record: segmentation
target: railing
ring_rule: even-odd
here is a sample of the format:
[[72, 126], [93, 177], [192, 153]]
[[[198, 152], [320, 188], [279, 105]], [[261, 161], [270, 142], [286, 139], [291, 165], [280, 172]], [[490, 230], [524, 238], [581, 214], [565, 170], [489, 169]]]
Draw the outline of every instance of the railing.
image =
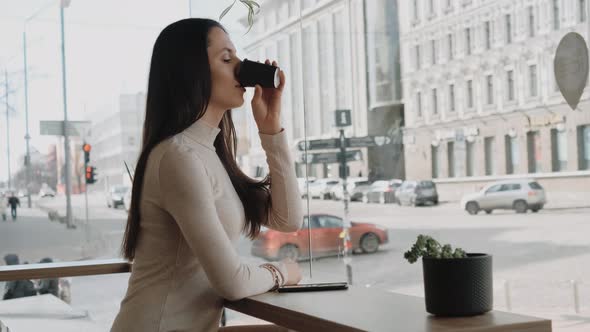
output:
[[0, 266], [0, 282], [7, 281], [29, 279], [41, 279], [65, 277], [70, 277], [85, 276], [131, 272], [132, 263], [122, 259], [108, 259], [104, 260], [90, 260], [70, 262], [45, 263], [37, 264], [31, 264], [8, 266]]

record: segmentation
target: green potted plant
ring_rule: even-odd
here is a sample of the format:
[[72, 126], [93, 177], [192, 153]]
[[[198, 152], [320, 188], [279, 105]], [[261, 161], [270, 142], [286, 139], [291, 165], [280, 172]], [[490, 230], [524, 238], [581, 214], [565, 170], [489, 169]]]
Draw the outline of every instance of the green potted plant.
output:
[[411, 263], [416, 262], [422, 256], [426, 311], [434, 315], [443, 316], [469, 316], [481, 314], [492, 310], [493, 302], [492, 256], [487, 254], [473, 253], [467, 253], [459, 247], [454, 250], [449, 244], [442, 245], [430, 236], [420, 235], [409, 251], [405, 252], [404, 257]]

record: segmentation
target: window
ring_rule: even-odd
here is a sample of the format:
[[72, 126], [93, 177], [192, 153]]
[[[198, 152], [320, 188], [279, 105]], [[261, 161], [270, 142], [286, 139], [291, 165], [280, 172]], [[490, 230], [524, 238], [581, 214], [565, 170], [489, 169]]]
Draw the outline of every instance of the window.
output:
[[552, 171], [556, 172], [563, 171], [567, 170], [567, 132], [564, 130], [560, 130], [553, 128], [555, 129], [551, 129], [551, 144], [552, 166]]
[[435, 14], [434, 4], [434, 0], [428, 0], [429, 8], [429, 14], [432, 16], [436, 15]]
[[420, 45], [415, 45], [415, 49], [414, 53], [415, 59], [415, 67], [417, 70], [421, 68], [421, 61], [420, 56], [421, 54], [420, 49]]
[[416, 95], [416, 107], [417, 115], [418, 117], [422, 117], [422, 107], [421, 92], [417, 92]]
[[466, 144], [466, 176], [473, 176], [474, 174], [475, 152], [474, 154], [475, 144], [476, 143], [467, 141]]
[[541, 172], [542, 168], [542, 147], [540, 137], [540, 131], [531, 131], [527, 133], [527, 145], [528, 167], [528, 173], [534, 173]]
[[454, 84], [450, 84], [449, 87], [449, 110], [451, 111], [455, 111], [455, 99]]
[[538, 95], [537, 86], [537, 66], [535, 65], [530, 65], [529, 68], [529, 94], [531, 97], [535, 97]]
[[487, 97], [487, 104], [489, 105], [494, 103], [494, 95], [493, 76], [491, 75], [487, 75], [486, 77]]
[[590, 170], [590, 125], [583, 125], [577, 127], [578, 159], [578, 170]]
[[486, 190], [486, 194], [489, 194], [499, 192], [502, 190], [502, 184], [497, 184], [492, 186]]
[[518, 169], [519, 162], [518, 145], [517, 137], [515, 136], [505, 135], [505, 147], [506, 169], [506, 174], [514, 174]]
[[451, 60], [454, 58], [453, 43], [453, 39], [452, 34], [448, 34], [447, 39], [447, 43], [448, 59]]
[[435, 88], [433, 89], [432, 90], [432, 114], [434, 115], [438, 114], [438, 106], [437, 89]]
[[509, 101], [514, 101], [515, 98], [514, 93], [515, 93], [514, 88], [515, 88], [514, 83], [514, 74], [513, 70], [508, 70], [506, 73], [507, 84], [506, 93], [506, 99]]
[[537, 182], [530, 182], [529, 185], [530, 188], [534, 190], [543, 190], [543, 187]]
[[535, 29], [536, 31], [535, 25], [534, 8], [533, 6], [529, 6], [528, 9], [528, 31], [529, 37], [534, 37], [535, 35]]
[[471, 109], [472, 108], [474, 107], [473, 98], [473, 84], [472, 80], [468, 80], [466, 83], [467, 104], [467, 108]]
[[431, 64], [434, 65], [437, 63], [436, 54], [436, 40], [431, 40]]
[[586, 4], [586, 0], [579, 0], [579, 10], [578, 8], [579, 16], [579, 23], [587, 22], [586, 21], [587, 11]]
[[448, 142], [447, 145], [447, 159], [448, 173], [448, 177], [455, 177], [456, 172], [455, 167], [456, 166], [455, 161], [455, 151], [454, 142]]
[[495, 138], [493, 137], [485, 137], [484, 140], [484, 151], [485, 171], [485, 175], [493, 175], [495, 172], [494, 157], [493, 152], [494, 154], [494, 148]]
[[438, 178], [440, 174], [439, 166], [440, 164], [439, 146], [431, 146], [431, 162], [432, 178]]
[[506, 44], [508, 44], [512, 43], [512, 19], [510, 14], [506, 14], [505, 17], [505, 40]]
[[320, 228], [342, 228], [343, 224], [341, 219], [339, 218], [334, 217], [330, 216], [318, 216], [317, 218], [317, 222]]
[[554, 30], [556, 30], [560, 29], [560, 14], [559, 1], [561, 0], [553, 0], [552, 3], [553, 11], [552, 9], [553, 15], [553, 26]]
[[491, 23], [490, 21], [486, 21], [484, 24], [484, 33], [485, 45], [485, 49], [487, 50], [491, 49]]
[[419, 13], [418, 0], [413, 0], [413, 17], [414, 21], [418, 21], [419, 19]]
[[471, 28], [466, 28], [465, 31], [465, 51], [467, 55], [470, 55], [472, 52], [472, 47], [471, 32]]

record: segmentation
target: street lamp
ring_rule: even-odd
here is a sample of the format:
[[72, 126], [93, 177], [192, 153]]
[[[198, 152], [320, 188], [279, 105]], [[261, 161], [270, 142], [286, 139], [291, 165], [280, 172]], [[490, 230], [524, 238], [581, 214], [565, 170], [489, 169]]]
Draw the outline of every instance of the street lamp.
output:
[[25, 104], [25, 112], [26, 134], [25, 136], [26, 144], [25, 169], [26, 167], [26, 181], [27, 203], [28, 208], [32, 207], [31, 201], [30, 184], [31, 179], [30, 168], [31, 159], [30, 154], [30, 139], [29, 128], [28, 105], [28, 76], [27, 53], [27, 45], [26, 28], [26, 24], [41, 12], [47, 8], [48, 6], [53, 4], [53, 0], [52, 2], [40, 9], [32, 15], [25, 19], [23, 26], [23, 51], [24, 73], [24, 82]]
[[66, 223], [68, 228], [73, 228], [72, 217], [71, 194], [70, 169], [71, 169], [70, 162], [70, 151], [68, 130], [67, 101], [66, 72], [65, 49], [64, 14], [64, 8], [68, 7], [71, 1], [69, 0], [61, 0], [60, 7], [61, 44], [62, 75], [63, 104], [64, 110], [63, 133], [64, 137], [65, 161], [66, 208]]

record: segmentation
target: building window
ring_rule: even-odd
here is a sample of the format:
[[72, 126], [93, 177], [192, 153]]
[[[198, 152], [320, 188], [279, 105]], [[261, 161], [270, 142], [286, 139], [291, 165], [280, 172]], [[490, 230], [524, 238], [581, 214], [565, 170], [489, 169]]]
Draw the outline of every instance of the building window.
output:
[[415, 48], [415, 67], [416, 69], [420, 69], [421, 68], [420, 53], [420, 45], [416, 45]]
[[487, 97], [487, 104], [493, 104], [494, 102], [494, 93], [493, 80], [493, 76], [491, 75], [487, 75], [486, 77]]
[[506, 44], [510, 44], [512, 41], [512, 25], [511, 16], [510, 14], [506, 14], [505, 17], [505, 23], [506, 31], [505, 29], [506, 34], [505, 39], [506, 40]]
[[541, 149], [540, 131], [531, 131], [527, 133], [527, 145], [528, 167], [528, 173], [534, 173], [541, 172], [542, 168]]
[[491, 48], [491, 23], [490, 21], [486, 21], [484, 24], [484, 31], [485, 37], [484, 35], [485, 42], [485, 46], [486, 50], [492, 49]]
[[551, 143], [552, 165], [552, 171], [556, 172], [563, 171], [567, 170], [567, 133], [565, 130], [551, 129]]
[[448, 177], [455, 177], [455, 169], [454, 148], [454, 142], [448, 142], [447, 145], [447, 149]]
[[485, 171], [485, 175], [493, 175], [495, 172], [494, 157], [493, 155], [495, 139], [494, 137], [485, 137], [484, 140], [484, 151]]
[[432, 17], [433, 16], [435, 15], [434, 6], [434, 0], [429, 0], [429, 13]]
[[414, 0], [413, 3], [413, 17], [414, 21], [418, 21], [419, 19], [418, 4], [418, 0]]
[[416, 105], [417, 115], [418, 117], [422, 117], [422, 107], [421, 92], [417, 92], [416, 95]]
[[535, 97], [538, 95], [537, 86], [537, 66], [535, 65], [530, 65], [529, 68], [529, 86], [530, 90], [529, 93], [531, 97]]
[[529, 6], [528, 9], [528, 23], [529, 37], [534, 37], [535, 35], [535, 25], [534, 8], [533, 6]]
[[578, 164], [579, 170], [590, 170], [590, 125], [583, 125], [577, 127]]
[[432, 65], [435, 65], [437, 63], [436, 54], [436, 40], [431, 40], [431, 60]]
[[433, 89], [432, 90], [432, 111], [433, 115], [434, 115], [438, 114], [438, 106], [437, 89], [435, 88]]
[[578, 9], [579, 15], [579, 22], [581, 23], [586, 21], [587, 10], [586, 5], [586, 0], [579, 0], [579, 11]]
[[513, 70], [508, 70], [507, 73], [507, 94], [506, 96], [508, 101], [514, 101], [515, 96], [513, 95], [515, 94], [514, 87], [514, 74]]
[[448, 34], [447, 38], [448, 54], [448, 59], [451, 60], [454, 58], [453, 45], [453, 39], [452, 34]]
[[506, 169], [506, 174], [514, 174], [518, 168], [519, 161], [518, 146], [518, 142], [516, 136], [505, 135], [505, 147]]
[[472, 53], [472, 49], [471, 32], [471, 28], [466, 28], [465, 31], [465, 50], [467, 55], [469, 55]]
[[439, 162], [440, 157], [439, 152], [439, 147], [437, 146], [431, 146], [431, 162], [432, 174], [432, 178], [438, 178], [440, 174], [439, 170], [440, 160]]
[[560, 29], [560, 21], [559, 2], [561, 0], [553, 0], [553, 26], [554, 30], [556, 30]]
[[475, 143], [473, 142], [466, 142], [466, 175], [469, 176], [473, 176], [474, 174], [474, 165], [475, 155], [474, 151], [475, 147]]
[[472, 80], [468, 80], [466, 83], [467, 104], [467, 108], [473, 108], [474, 105], [473, 100], [473, 82]]
[[454, 84], [450, 84], [449, 87], [449, 110], [451, 111], [455, 111], [455, 99]]

